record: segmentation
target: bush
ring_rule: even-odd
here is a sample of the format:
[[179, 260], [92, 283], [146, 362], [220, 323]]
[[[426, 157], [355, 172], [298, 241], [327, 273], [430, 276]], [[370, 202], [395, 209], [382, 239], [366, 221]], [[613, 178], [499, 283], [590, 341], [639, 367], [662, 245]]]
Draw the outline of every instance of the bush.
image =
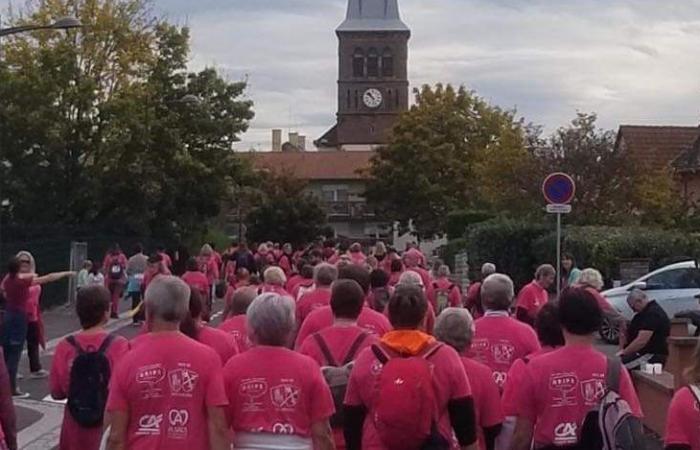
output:
[[457, 210], [448, 214], [446, 228], [448, 239], [456, 239], [463, 238], [469, 227], [475, 224], [483, 222], [494, 218], [494, 214], [480, 210]]

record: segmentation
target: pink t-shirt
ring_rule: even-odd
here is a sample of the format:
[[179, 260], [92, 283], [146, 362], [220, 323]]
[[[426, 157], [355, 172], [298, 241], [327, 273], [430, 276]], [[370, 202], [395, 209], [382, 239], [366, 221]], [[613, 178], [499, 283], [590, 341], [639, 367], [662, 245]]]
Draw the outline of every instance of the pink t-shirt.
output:
[[6, 301], [6, 309], [18, 312], [26, 313], [28, 303], [30, 295], [30, 288], [32, 285], [34, 276], [21, 278], [19, 276], [12, 277], [6, 276], [2, 283], [2, 288]]
[[487, 366], [472, 359], [463, 356], [461, 359], [471, 387], [474, 401], [478, 430], [479, 446], [481, 450], [486, 450], [486, 443], [484, 438], [483, 429], [495, 426], [504, 422], [504, 417], [501, 405], [501, 401], [499, 389], [494, 380], [492, 370]]
[[259, 290], [260, 293], [274, 293], [278, 295], [293, 298], [285, 289], [279, 286], [267, 284], [264, 284]]
[[200, 256], [198, 259], [198, 263], [200, 270], [206, 277], [208, 281], [209, 286], [213, 285], [219, 278], [220, 273], [219, 268], [216, 259], [212, 256]]
[[181, 276], [182, 280], [192, 288], [198, 290], [205, 300], [209, 295], [209, 281], [206, 275], [199, 271], [187, 271]]
[[210, 327], [205, 325], [200, 328], [196, 339], [201, 343], [206, 345], [216, 351], [221, 360], [222, 366], [232, 357], [239, 353], [238, 345], [234, 337], [230, 334], [218, 329]]
[[40, 302], [40, 298], [42, 291], [41, 285], [32, 285], [29, 289], [29, 296], [27, 302], [27, 318], [28, 322], [37, 322], [39, 319]]
[[[503, 389], [501, 400], [503, 411], [505, 416], [516, 416], [517, 397], [522, 379], [527, 366], [525, 359], [519, 359], [513, 363], [507, 375]], [[527, 356], [527, 362], [539, 356], [550, 352], [555, 349], [551, 347], [544, 347], [544, 348]]]
[[[320, 308], [310, 313], [302, 325], [297, 337], [295, 347], [298, 349], [307, 337], [316, 332], [333, 325], [334, 319], [330, 306]], [[391, 331], [392, 327], [388, 319], [384, 315], [364, 306], [357, 320], [357, 325], [370, 333], [379, 337], [383, 336], [386, 332]]]
[[389, 281], [388, 285], [394, 287], [398, 284], [400, 278], [403, 273], [403, 271], [401, 272], [391, 272], [389, 277]]
[[475, 282], [470, 285], [466, 295], [465, 302], [465, 306], [472, 314], [475, 320], [483, 316], [480, 310], [484, 310], [480, 299], [481, 282]]
[[[119, 254], [115, 255], [108, 253], [103, 260], [102, 269], [105, 276], [105, 283], [109, 285], [113, 283], [123, 283], [126, 278], [126, 269], [128, 262], [127, 258], [124, 254], [120, 252]], [[121, 279], [113, 279], [111, 273], [115, 265], [121, 266], [122, 272]]]
[[132, 342], [132, 350], [121, 360], [111, 380], [107, 411], [119, 411], [127, 413], [129, 417], [126, 440], [126, 447], [132, 450], [150, 450], [156, 448], [166, 448], [170, 450], [205, 450], [209, 448], [207, 413], [207, 407], [222, 407], [228, 404], [223, 383], [220, 359], [214, 350], [177, 332], [144, 334]]
[[[460, 448], [452, 429], [447, 406], [450, 400], [467, 398], [472, 395], [471, 387], [460, 358], [456, 351], [447, 345], [443, 345], [429, 360], [434, 366], [433, 388], [437, 402], [438, 414], [438, 430], [442, 436], [451, 441], [451, 450]], [[362, 450], [384, 450], [372, 420], [373, 412], [377, 399], [376, 387], [383, 367], [370, 348], [366, 348], [357, 358], [351, 374], [344, 403], [350, 406], [366, 406], [368, 413], [363, 427], [362, 444]]]
[[[70, 382], [70, 372], [73, 362], [77, 355], [77, 351], [67, 340], [63, 340], [57, 345], [52, 362], [49, 381], [50, 391], [53, 398], [58, 400], [67, 398]], [[93, 428], [84, 428], [77, 423], [66, 407], [64, 413], [59, 446], [60, 449], [83, 449], [90, 450], [99, 448], [102, 432], [101, 427]], [[117, 335], [110, 344], [105, 354], [109, 361], [113, 372], [116, 368], [118, 363], [129, 350], [129, 344], [127, 340]], [[84, 351], [97, 351], [107, 336], [106, 331], [101, 333], [89, 334], [79, 333], [75, 335], [77, 342]]]
[[314, 289], [314, 281], [310, 279], [303, 279], [295, 285], [293, 290], [289, 291], [294, 299], [298, 301], [305, 293]]
[[282, 347], [257, 346], [229, 360], [223, 371], [223, 375], [229, 402], [229, 418], [234, 432], [292, 434], [309, 438], [311, 427], [314, 423], [328, 419], [335, 411], [334, 405], [330, 390], [322, 376], [318, 366], [312, 359]]
[[297, 303], [296, 310], [296, 318], [298, 324], [302, 324], [311, 312], [319, 308], [331, 305], [330, 304], [331, 292], [330, 288], [315, 288], [314, 290], [302, 295]]
[[434, 281], [432, 285], [433, 288], [430, 294], [429, 300], [435, 310], [437, 307], [437, 299], [438, 293], [443, 291], [447, 293], [449, 307], [458, 307], [462, 306], [462, 298], [459, 286], [444, 276]]
[[[536, 358], [529, 362], [519, 387], [516, 410], [517, 416], [525, 418], [535, 424], [534, 441], [536, 447], [551, 445], [564, 446], [578, 443], [583, 422], [587, 413], [597, 405], [606, 388], [605, 379], [608, 362], [606, 356], [589, 345], [566, 346]], [[641, 407], [629, 374], [623, 367], [620, 379], [620, 396], [628, 402], [635, 416], [642, 417]]]
[[158, 252], [158, 255], [160, 255], [162, 259], [162, 263], [164, 264], [166, 268], [171, 269], [172, 267], [172, 260], [170, 256], [167, 253], [163, 252]]
[[540, 346], [537, 336], [533, 329], [529, 326], [510, 317], [502, 315], [492, 315], [495, 313], [490, 313], [475, 322], [475, 332], [469, 356], [486, 365], [494, 371], [494, 378], [500, 389], [504, 385], [508, 372], [515, 361], [539, 350]]
[[524, 308], [532, 318], [535, 318], [540, 308], [548, 302], [548, 294], [547, 290], [541, 287], [536, 281], [532, 281], [532, 282], [523, 287], [517, 297], [517, 308]]
[[289, 292], [293, 292], [293, 291], [297, 284], [303, 280], [305, 279], [298, 274], [295, 274], [288, 277], [287, 281], [285, 285], [285, 289]]
[[349, 257], [353, 264], [358, 265], [362, 265], [364, 264], [366, 260], [366, 256], [361, 252], [348, 252]]
[[[367, 334], [355, 356], [357, 357], [363, 349], [370, 346], [378, 341], [377, 336], [371, 334], [356, 325], [350, 326], [335, 325], [326, 328], [318, 332], [322, 337], [326, 343], [334, 359], [337, 364], [342, 364], [345, 359], [348, 355], [350, 348], [362, 333]], [[326, 366], [328, 364], [314, 336], [310, 335], [304, 341], [298, 350], [299, 353], [309, 356], [313, 359], [321, 366]]]
[[223, 331], [232, 335], [236, 342], [240, 353], [247, 351], [252, 346], [247, 335], [247, 315], [238, 315], [230, 318], [220, 324], [218, 328]]
[[684, 387], [676, 392], [669, 407], [666, 428], [665, 445], [689, 445], [691, 450], [700, 450], [700, 405], [688, 387]]

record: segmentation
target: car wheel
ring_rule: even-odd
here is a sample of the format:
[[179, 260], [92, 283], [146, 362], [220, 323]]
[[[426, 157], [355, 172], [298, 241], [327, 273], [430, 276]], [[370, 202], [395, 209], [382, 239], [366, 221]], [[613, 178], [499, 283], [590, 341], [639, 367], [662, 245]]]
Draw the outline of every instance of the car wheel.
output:
[[601, 337], [606, 343], [615, 345], [619, 343], [619, 326], [617, 322], [613, 320], [609, 317], [604, 317], [599, 333]]

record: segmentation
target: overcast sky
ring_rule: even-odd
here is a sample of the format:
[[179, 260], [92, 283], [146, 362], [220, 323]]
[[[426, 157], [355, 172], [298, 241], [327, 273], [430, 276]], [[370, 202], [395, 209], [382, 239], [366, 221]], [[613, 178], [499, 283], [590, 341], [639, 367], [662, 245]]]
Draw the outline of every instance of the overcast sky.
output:
[[[410, 45], [410, 79], [412, 86], [443, 81], [468, 86], [493, 103], [506, 107], [516, 107], [528, 120], [543, 125], [548, 132], [568, 122], [578, 110], [598, 112], [601, 126], [615, 129], [620, 123], [696, 125], [700, 120], [700, 0], [399, 0], [404, 21], [413, 29]], [[271, 127], [296, 130], [314, 140], [334, 123], [337, 70], [337, 43], [334, 30], [344, 17], [347, 0], [155, 0], [156, 11], [174, 22], [192, 27], [192, 69], [215, 66], [233, 81], [247, 76], [250, 82], [249, 96], [255, 101], [256, 117], [239, 148], [255, 147], [264, 150], [269, 148]]]

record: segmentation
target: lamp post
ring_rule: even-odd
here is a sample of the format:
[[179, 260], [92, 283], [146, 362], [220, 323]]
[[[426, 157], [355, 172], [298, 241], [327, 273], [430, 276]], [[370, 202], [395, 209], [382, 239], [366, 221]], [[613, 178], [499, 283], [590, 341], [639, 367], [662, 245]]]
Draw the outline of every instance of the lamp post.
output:
[[[63, 17], [48, 25], [42, 25], [32, 24], [8, 28], [4, 29], [0, 29], [0, 37], [4, 37], [17, 34], [40, 30], [69, 30], [83, 27], [82, 23], [77, 18], [71, 17]], [[0, 259], [2, 256], [2, 213], [5, 205], [2, 193], [2, 185], [0, 182]]]

